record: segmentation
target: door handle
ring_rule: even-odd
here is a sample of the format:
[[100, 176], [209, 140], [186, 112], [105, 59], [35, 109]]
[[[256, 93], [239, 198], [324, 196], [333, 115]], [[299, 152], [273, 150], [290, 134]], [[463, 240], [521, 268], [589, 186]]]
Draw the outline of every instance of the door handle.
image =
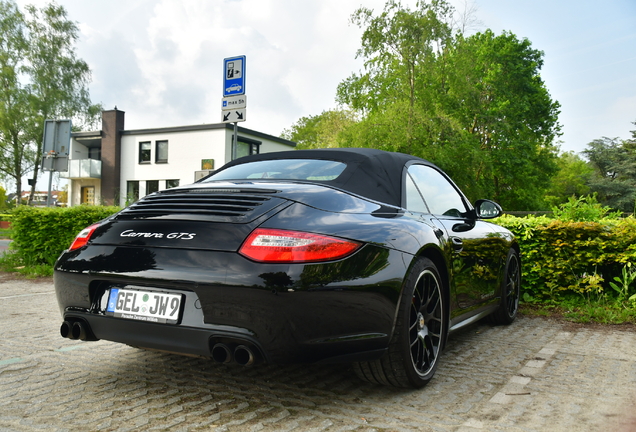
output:
[[461, 252], [461, 251], [463, 248], [463, 242], [461, 238], [457, 237], [451, 237], [451, 240], [453, 248], [456, 252]]

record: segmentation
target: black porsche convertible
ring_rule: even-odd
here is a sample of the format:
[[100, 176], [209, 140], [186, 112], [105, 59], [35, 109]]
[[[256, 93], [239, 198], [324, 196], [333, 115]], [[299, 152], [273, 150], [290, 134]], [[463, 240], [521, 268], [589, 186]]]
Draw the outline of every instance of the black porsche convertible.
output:
[[107, 219], [84, 229], [57, 261], [53, 277], [63, 321], [60, 331], [63, 337], [88, 341], [103, 339], [139, 347], [209, 357], [218, 362], [251, 365], [257, 363], [350, 362], [358, 376], [373, 383], [405, 387], [422, 387], [433, 377], [449, 333], [487, 316], [496, 324], [512, 323], [517, 313], [520, 284], [520, 263], [518, 243], [508, 230], [483, 220], [499, 216], [502, 210], [495, 202], [480, 199], [472, 206], [450, 178], [432, 163], [413, 156], [370, 149], [326, 149], [289, 151], [248, 156], [229, 163], [198, 183], [153, 193]]

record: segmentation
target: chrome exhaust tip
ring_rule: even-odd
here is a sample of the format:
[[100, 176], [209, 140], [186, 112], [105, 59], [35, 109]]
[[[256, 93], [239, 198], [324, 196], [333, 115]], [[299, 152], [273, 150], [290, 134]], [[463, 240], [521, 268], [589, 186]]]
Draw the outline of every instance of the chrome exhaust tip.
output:
[[230, 348], [225, 344], [221, 343], [218, 343], [213, 346], [211, 351], [212, 359], [217, 362], [222, 363], [230, 363], [233, 359], [232, 352]]
[[256, 358], [252, 350], [248, 346], [240, 345], [235, 348], [234, 353], [234, 358], [237, 364], [244, 366], [251, 366], [256, 362]]

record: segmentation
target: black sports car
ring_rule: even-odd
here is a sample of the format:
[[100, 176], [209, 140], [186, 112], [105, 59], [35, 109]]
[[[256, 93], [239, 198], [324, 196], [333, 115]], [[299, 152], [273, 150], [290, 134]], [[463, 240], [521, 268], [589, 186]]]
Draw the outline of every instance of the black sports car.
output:
[[512, 323], [517, 313], [520, 283], [519, 246], [510, 231], [482, 220], [501, 215], [501, 208], [492, 201], [478, 200], [473, 207], [449, 178], [435, 165], [414, 156], [369, 149], [327, 149], [290, 151], [249, 156], [231, 162], [196, 184], [165, 190], [147, 196], [113, 216], [82, 231], [55, 264], [55, 287], [63, 321], [60, 334], [71, 339], [116, 341], [138, 347], [204, 356], [226, 363], [352, 362], [357, 375], [370, 382], [405, 387], [421, 387], [433, 377], [448, 333], [490, 314], [495, 323]]

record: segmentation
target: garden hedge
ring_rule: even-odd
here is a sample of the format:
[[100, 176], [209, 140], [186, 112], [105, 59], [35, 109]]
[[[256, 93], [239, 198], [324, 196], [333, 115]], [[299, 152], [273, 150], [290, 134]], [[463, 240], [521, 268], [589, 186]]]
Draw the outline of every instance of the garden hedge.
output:
[[621, 277], [623, 268], [636, 264], [636, 219], [629, 217], [622, 219], [602, 219], [598, 221], [579, 222], [550, 219], [544, 216], [519, 218], [510, 216], [499, 217], [495, 222], [510, 229], [518, 238], [521, 247], [523, 287], [526, 299], [530, 297], [540, 299], [554, 298], [569, 293], [612, 292], [609, 284], [616, 277]]
[[79, 206], [64, 208], [37, 208], [25, 206], [20, 206], [12, 211], [11, 223], [12, 239], [11, 250], [18, 254], [25, 265], [53, 265], [63, 250], [68, 248], [76, 236], [82, 229], [119, 211], [120, 207], [110, 206]]
[[[519, 238], [522, 260], [523, 291], [526, 299], [533, 298], [540, 300], [555, 298], [568, 293], [583, 294], [608, 290], [615, 277], [621, 277], [624, 268], [633, 264], [636, 269], [636, 220], [633, 216], [622, 219], [601, 219], [597, 221], [576, 222], [551, 219], [545, 216], [531, 216], [523, 217], [503, 216], [494, 221], [510, 230]], [[63, 250], [69, 247], [74, 238], [82, 229], [119, 211], [119, 207], [79, 206], [67, 208], [36, 208], [23, 206], [13, 210], [11, 218], [13, 240], [11, 248], [21, 258], [25, 265], [52, 265]]]

